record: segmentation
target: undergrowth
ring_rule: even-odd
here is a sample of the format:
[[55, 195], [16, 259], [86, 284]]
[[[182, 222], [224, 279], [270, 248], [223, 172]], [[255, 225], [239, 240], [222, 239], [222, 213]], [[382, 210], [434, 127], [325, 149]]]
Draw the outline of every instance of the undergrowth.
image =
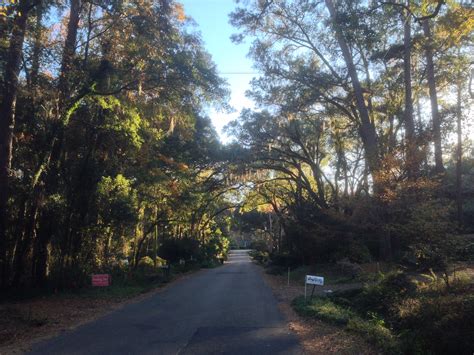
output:
[[347, 331], [358, 334], [378, 348], [382, 353], [389, 354], [472, 354], [474, 347], [474, 286], [471, 279], [463, 275], [447, 282], [432, 272], [430, 280], [421, 282], [419, 277], [400, 272], [380, 274], [374, 282], [356, 290], [340, 291], [324, 297], [318, 297], [305, 301], [304, 297], [298, 297], [291, 304], [300, 315], [317, 319], [344, 327]]

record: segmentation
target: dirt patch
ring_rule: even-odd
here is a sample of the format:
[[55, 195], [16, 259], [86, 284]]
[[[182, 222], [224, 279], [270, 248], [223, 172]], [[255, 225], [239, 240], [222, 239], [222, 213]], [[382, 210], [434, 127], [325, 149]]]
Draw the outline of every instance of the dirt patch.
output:
[[15, 303], [11, 303], [0, 305], [0, 354], [22, 353], [27, 350], [33, 342], [59, 333], [75, 327], [81, 324], [94, 319], [120, 306], [121, 302], [110, 300], [101, 300], [85, 299], [76, 297], [56, 296], [50, 296], [45, 298]]
[[[291, 305], [291, 301], [296, 297], [304, 294], [304, 285], [300, 286], [293, 284], [287, 285], [287, 279], [281, 276], [269, 275], [262, 271], [265, 281], [272, 290], [279, 304], [280, 309], [287, 319], [290, 327], [298, 336], [306, 354], [368, 354], [366, 355], [379, 354], [373, 348], [362, 339], [354, 335], [347, 332], [339, 327], [333, 326], [317, 320], [305, 319], [296, 314]], [[356, 288], [360, 287], [360, 283], [351, 283], [347, 284], [327, 285], [315, 290], [315, 294], [323, 294], [325, 290], [336, 290]]]

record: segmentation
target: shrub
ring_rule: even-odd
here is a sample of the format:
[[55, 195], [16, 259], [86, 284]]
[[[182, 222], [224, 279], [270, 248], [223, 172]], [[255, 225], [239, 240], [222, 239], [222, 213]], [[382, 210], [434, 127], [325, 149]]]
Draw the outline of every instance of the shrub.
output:
[[400, 305], [399, 310], [398, 327], [403, 330], [403, 338], [406, 348], [419, 348], [435, 354], [445, 354], [449, 353], [458, 354], [470, 354], [474, 348], [474, 298], [473, 294], [452, 295], [454, 294], [439, 295], [439, 294], [432, 297], [421, 297], [416, 300], [406, 301]]
[[259, 263], [262, 264], [267, 264], [269, 260], [269, 253], [265, 251], [260, 251], [254, 250], [249, 253], [249, 254], [251, 257]]
[[416, 285], [409, 279], [407, 275], [401, 272], [395, 272], [387, 274], [380, 274], [381, 279], [378, 282], [364, 286], [362, 291], [354, 300], [354, 306], [361, 312], [375, 311], [385, 315], [391, 314], [398, 303], [405, 297], [412, 295], [416, 292]]
[[370, 320], [365, 320], [358, 317], [353, 317], [348, 320], [347, 329], [348, 330], [361, 335], [369, 342], [373, 344], [384, 352], [390, 354], [399, 353], [399, 346], [397, 338], [395, 337], [390, 329], [386, 327], [384, 320], [376, 317]]
[[253, 241], [250, 246], [250, 248], [260, 252], [268, 252], [269, 249], [267, 244], [265, 241], [261, 240], [256, 240], [258, 241]]
[[145, 256], [141, 258], [138, 263], [138, 267], [141, 271], [150, 272], [154, 270], [154, 262], [152, 258], [148, 256]]
[[338, 261], [342, 259], [347, 259], [353, 263], [367, 263], [372, 261], [372, 256], [368, 247], [360, 242], [354, 241], [347, 243], [340, 243], [340, 245], [337, 249], [332, 255], [333, 261]]
[[289, 254], [290, 253], [275, 253], [271, 255], [271, 263], [276, 266], [280, 266], [285, 268], [289, 267], [293, 268], [300, 265], [301, 264], [300, 260], [297, 256]]
[[157, 267], [163, 266], [167, 265], [167, 260], [165, 260], [165, 259], [158, 256], [157, 256], [155, 260], [156, 266]]
[[175, 238], [171, 238], [164, 241], [163, 242], [159, 249], [159, 256], [165, 259], [171, 263], [177, 263], [181, 259], [188, 260], [192, 258], [198, 258], [199, 254], [199, 241], [191, 238], [185, 238], [179, 239]]

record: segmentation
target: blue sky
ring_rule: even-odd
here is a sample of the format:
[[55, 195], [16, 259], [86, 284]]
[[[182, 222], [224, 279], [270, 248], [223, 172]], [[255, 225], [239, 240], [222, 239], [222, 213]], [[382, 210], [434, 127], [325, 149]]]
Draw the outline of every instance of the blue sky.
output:
[[245, 97], [245, 92], [249, 87], [248, 82], [256, 75], [242, 74], [256, 72], [252, 67], [252, 62], [247, 56], [250, 46], [249, 42], [238, 45], [231, 42], [230, 36], [238, 31], [229, 24], [229, 15], [236, 7], [234, 0], [178, 0], [183, 4], [186, 15], [192, 17], [197, 25], [196, 30], [200, 31], [206, 49], [212, 56], [213, 60], [216, 64], [219, 72], [228, 82], [231, 90], [231, 97], [230, 104], [237, 112], [227, 114], [210, 109], [209, 115], [220, 136], [222, 141], [228, 141], [228, 137], [223, 135], [222, 128], [231, 120], [237, 118], [242, 108], [247, 107], [253, 107], [252, 102]]

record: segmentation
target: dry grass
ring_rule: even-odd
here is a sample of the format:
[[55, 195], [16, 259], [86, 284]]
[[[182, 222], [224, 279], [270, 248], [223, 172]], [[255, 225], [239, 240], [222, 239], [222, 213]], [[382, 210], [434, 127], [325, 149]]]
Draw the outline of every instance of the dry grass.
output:
[[0, 306], [0, 354], [21, 353], [27, 350], [33, 342], [43, 338], [55, 335], [61, 332], [75, 327], [81, 324], [94, 319], [118, 307], [121, 303], [111, 300], [100, 300], [88, 299], [73, 297], [52, 296], [44, 298], [16, 303], [4, 304]]

